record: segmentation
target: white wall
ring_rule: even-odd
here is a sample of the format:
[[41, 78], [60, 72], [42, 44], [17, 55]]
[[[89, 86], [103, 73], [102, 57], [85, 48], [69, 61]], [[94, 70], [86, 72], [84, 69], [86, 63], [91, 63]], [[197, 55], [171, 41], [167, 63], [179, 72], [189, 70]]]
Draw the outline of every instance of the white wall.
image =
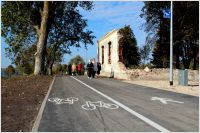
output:
[[[119, 61], [118, 50], [119, 43], [118, 45], [118, 43], [120, 35], [119, 36], [118, 30], [116, 30], [113, 32], [108, 36], [103, 39], [100, 40], [98, 45], [99, 49], [99, 60], [102, 65], [102, 74], [104, 74], [104, 76], [109, 76], [111, 72], [111, 69], [113, 69], [114, 73], [114, 77], [122, 77], [123, 79], [124, 75], [126, 77], [125, 73], [124, 69], [125, 71], [125, 66], [121, 63], [117, 62]], [[108, 45], [109, 47], [108, 43], [111, 42], [111, 64], [108, 64]], [[102, 46], [104, 46], [104, 64], [102, 64]]]

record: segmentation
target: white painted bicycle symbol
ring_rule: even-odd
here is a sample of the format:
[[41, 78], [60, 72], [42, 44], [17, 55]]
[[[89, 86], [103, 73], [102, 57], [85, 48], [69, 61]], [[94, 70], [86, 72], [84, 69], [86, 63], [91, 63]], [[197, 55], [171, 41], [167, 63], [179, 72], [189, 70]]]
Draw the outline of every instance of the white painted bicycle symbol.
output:
[[97, 106], [98, 107], [102, 107], [110, 109], [115, 109], [119, 108], [119, 106], [115, 104], [107, 103], [105, 103], [101, 101], [94, 102], [88, 101], [85, 102], [87, 103], [81, 106], [81, 107], [86, 110], [95, 110]]
[[78, 98], [74, 97], [70, 97], [66, 99], [54, 98], [49, 98], [48, 100], [49, 102], [53, 102], [57, 104], [72, 104], [76, 101], [78, 101]]

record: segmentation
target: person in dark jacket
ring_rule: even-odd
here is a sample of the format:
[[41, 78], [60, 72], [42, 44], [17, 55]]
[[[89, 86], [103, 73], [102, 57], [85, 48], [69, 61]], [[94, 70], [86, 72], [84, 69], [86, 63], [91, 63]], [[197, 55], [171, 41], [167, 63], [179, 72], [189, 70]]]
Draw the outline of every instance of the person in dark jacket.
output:
[[90, 80], [92, 75], [93, 69], [93, 63], [89, 60], [88, 64], [87, 65], [87, 70], [88, 78], [90, 78]]
[[68, 74], [71, 75], [72, 75], [72, 67], [70, 63], [68, 66]]
[[101, 65], [100, 62], [97, 62], [97, 74], [99, 77], [101, 69]]

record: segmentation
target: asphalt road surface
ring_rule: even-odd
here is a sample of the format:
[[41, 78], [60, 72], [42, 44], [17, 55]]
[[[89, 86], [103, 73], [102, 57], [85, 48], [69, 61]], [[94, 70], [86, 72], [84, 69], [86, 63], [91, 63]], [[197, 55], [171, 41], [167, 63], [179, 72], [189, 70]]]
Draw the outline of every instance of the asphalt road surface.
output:
[[43, 132], [80, 132], [78, 131], [87, 132], [147, 132], [145, 131], [154, 132], [199, 132], [199, 98], [187, 95], [161, 90], [146, 87], [122, 82], [118, 80], [106, 78], [89, 79], [84, 76], [77, 76], [73, 77], [67, 76], [56, 77], [46, 104], [44, 110], [39, 126], [38, 131]]

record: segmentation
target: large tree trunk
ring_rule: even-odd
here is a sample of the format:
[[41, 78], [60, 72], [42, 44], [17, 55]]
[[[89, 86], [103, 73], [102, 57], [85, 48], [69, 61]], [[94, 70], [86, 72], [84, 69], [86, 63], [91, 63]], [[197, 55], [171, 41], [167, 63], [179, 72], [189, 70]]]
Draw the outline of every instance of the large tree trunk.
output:
[[49, 75], [52, 75], [53, 74], [52, 70], [53, 66], [56, 56], [56, 51], [57, 51], [59, 46], [55, 44], [54, 45], [51, 55], [52, 53], [52, 58], [50, 62], [51, 62], [49, 68]]
[[53, 66], [53, 64], [50, 64], [48, 71], [48, 74], [51, 75], [53, 74], [52, 70]]
[[39, 36], [37, 44], [37, 52], [35, 54], [35, 64], [34, 75], [44, 74], [45, 73], [44, 69], [45, 57], [46, 48], [47, 34], [48, 34], [47, 30], [49, 14], [49, 1], [44, 1], [44, 5], [42, 13], [42, 19], [39, 31]]

